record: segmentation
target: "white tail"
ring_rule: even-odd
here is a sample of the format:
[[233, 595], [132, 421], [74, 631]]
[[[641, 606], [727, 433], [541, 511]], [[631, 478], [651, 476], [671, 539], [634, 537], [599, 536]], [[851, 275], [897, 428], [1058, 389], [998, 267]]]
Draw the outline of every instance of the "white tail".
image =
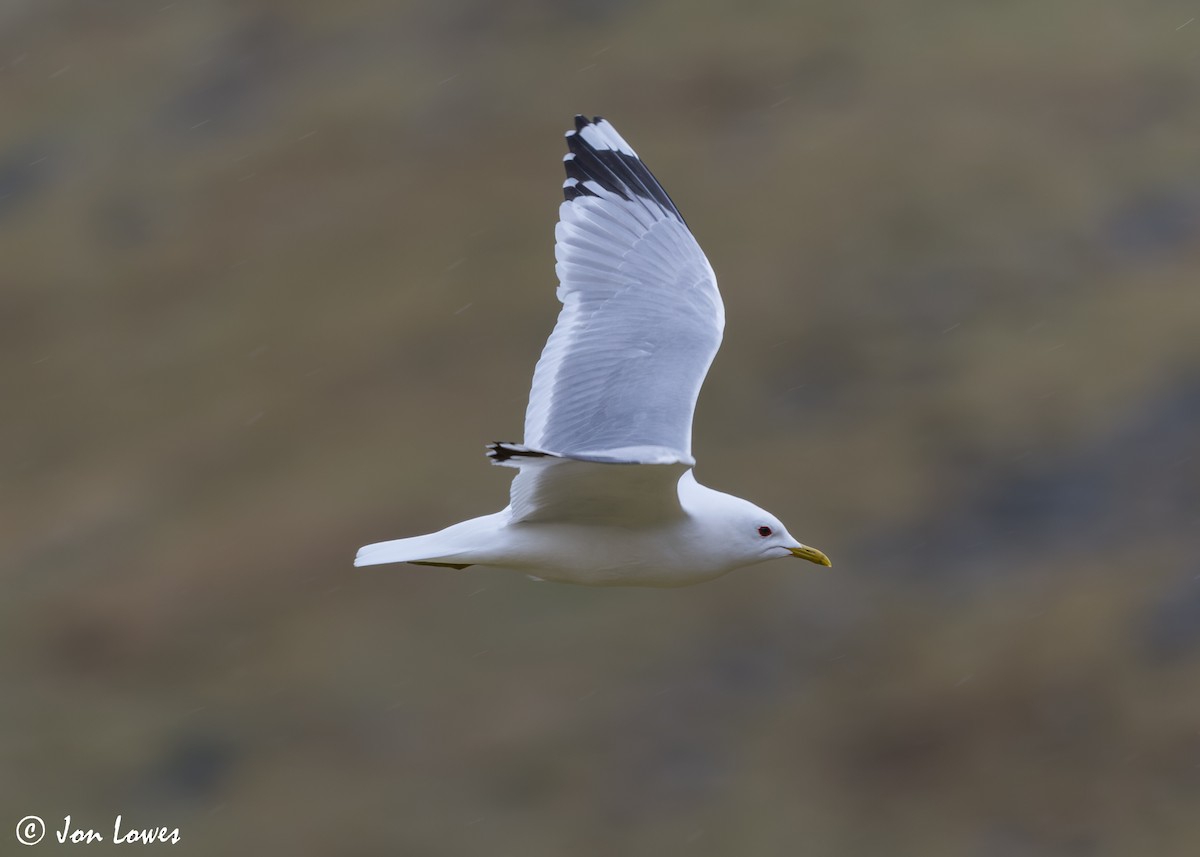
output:
[[489, 542], [488, 535], [495, 532], [503, 512], [459, 523], [435, 533], [371, 544], [358, 549], [354, 563], [356, 567], [400, 562], [455, 567], [465, 567], [482, 561], [473, 557], [477, 548], [486, 546]]
[[416, 562], [446, 559], [440, 555], [444, 552], [444, 544], [440, 548], [431, 543], [438, 534], [432, 534], [416, 537], [393, 540], [367, 545], [358, 550], [354, 563], [358, 567], [372, 565], [402, 562]]

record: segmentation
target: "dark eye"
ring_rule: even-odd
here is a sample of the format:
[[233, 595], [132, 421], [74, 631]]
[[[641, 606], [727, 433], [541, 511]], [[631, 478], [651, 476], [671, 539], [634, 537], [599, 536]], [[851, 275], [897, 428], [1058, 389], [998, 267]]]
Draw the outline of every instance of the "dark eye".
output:
[[772, 529], [767, 526], [760, 526], [757, 531], [760, 536], [764, 538], [772, 535]]

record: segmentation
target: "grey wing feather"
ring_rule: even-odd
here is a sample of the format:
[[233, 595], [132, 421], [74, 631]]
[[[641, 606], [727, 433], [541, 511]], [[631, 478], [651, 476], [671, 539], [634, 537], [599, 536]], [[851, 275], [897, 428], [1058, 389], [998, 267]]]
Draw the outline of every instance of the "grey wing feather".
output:
[[681, 516], [683, 512], [679, 501], [678, 484], [682, 475], [690, 469], [687, 464], [624, 464], [602, 463], [550, 456], [520, 459], [520, 471], [512, 483], [510, 494], [510, 523], [529, 522], [585, 522], [590, 525], [606, 525], [632, 528], [655, 525]]
[[722, 338], [724, 312], [714, 273], [672, 201], [630, 147], [605, 120], [577, 118], [577, 130], [568, 133], [567, 177], [556, 235], [556, 267], [562, 311], [536, 368], [526, 416], [525, 442], [528, 446], [578, 457], [634, 462], [691, 464], [691, 424], [698, 393]]

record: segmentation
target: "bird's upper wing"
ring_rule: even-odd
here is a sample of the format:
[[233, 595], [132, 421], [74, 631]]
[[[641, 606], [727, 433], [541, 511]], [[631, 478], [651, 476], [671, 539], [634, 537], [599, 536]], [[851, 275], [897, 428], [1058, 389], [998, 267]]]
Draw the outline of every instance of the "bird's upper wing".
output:
[[525, 422], [525, 445], [578, 458], [647, 464], [692, 463], [691, 428], [697, 395], [723, 335], [724, 313], [713, 270], [669, 197], [633, 150], [606, 120], [576, 117], [576, 130], [567, 132], [566, 179], [556, 236], [558, 296], [564, 307], [536, 367]]

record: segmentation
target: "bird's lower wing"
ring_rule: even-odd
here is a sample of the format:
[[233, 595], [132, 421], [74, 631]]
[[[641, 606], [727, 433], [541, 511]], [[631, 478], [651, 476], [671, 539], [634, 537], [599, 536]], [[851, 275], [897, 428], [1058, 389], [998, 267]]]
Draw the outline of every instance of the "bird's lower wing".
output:
[[640, 463], [632, 461], [583, 460], [512, 444], [491, 444], [488, 455], [495, 463], [520, 468], [510, 490], [510, 522], [551, 522], [630, 527], [651, 526], [682, 516], [678, 490], [679, 480], [691, 467], [683, 463]]

